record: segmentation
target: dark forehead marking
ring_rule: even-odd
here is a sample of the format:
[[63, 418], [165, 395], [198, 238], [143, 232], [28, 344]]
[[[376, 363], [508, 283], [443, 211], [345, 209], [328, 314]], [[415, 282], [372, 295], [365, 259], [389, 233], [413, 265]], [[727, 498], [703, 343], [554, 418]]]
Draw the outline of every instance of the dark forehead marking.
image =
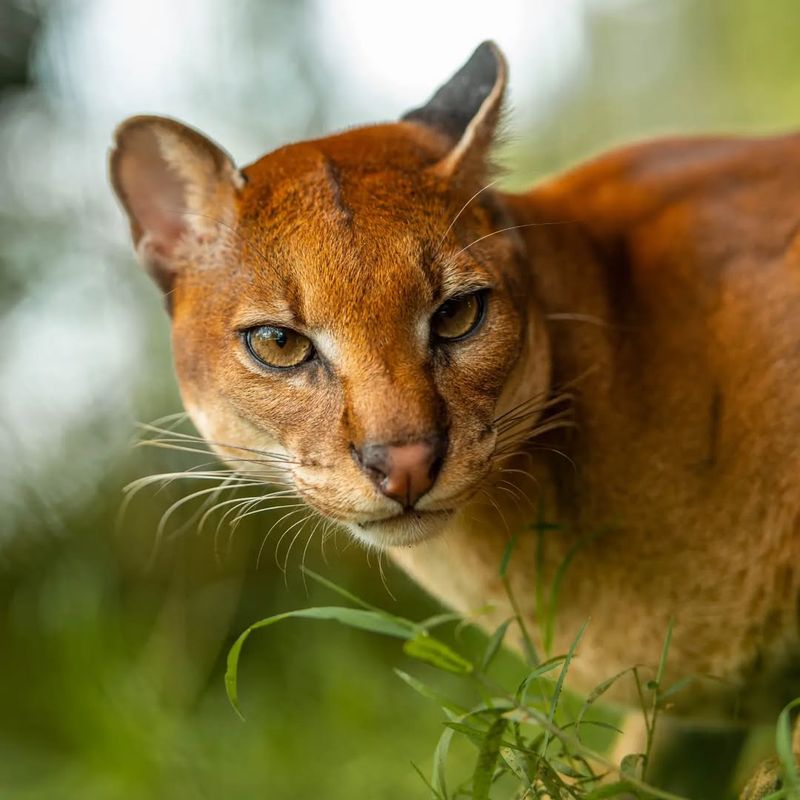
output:
[[428, 241], [422, 242], [421, 259], [421, 266], [423, 275], [427, 283], [431, 295], [437, 302], [441, 292], [442, 277], [440, 259], [440, 249], [436, 243]]
[[331, 192], [333, 202], [335, 207], [340, 213], [342, 218], [346, 225], [351, 226], [353, 219], [353, 210], [346, 203], [344, 199], [340, 172], [336, 164], [327, 155], [323, 155], [323, 166], [325, 173]]

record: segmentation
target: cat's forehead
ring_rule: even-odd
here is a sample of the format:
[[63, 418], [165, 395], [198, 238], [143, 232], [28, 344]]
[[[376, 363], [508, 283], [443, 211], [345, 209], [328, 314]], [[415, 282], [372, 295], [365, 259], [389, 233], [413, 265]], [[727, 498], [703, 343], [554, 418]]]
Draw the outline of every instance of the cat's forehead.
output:
[[450, 197], [446, 184], [426, 170], [442, 155], [439, 140], [424, 133], [420, 139], [418, 126], [400, 124], [361, 129], [325, 139], [288, 146], [259, 160], [244, 171], [247, 181], [240, 205], [239, 231], [248, 244], [243, 253], [248, 280], [239, 300], [247, 316], [277, 314], [276, 321], [314, 326], [365, 330], [388, 324], [406, 326], [461, 288], [467, 292], [480, 277], [481, 267], [466, 256], [452, 260], [441, 244], [462, 199]]
[[248, 278], [241, 300], [241, 305], [269, 309], [281, 307], [296, 321], [310, 327], [363, 327], [401, 319], [417, 309], [429, 306], [441, 292], [442, 269], [430, 246], [430, 238], [410, 221], [391, 216], [359, 214], [359, 209], [350, 209], [333, 188], [320, 196], [320, 202], [309, 207], [304, 197], [287, 213], [277, 229], [259, 232], [252, 229], [246, 234], [249, 241], [258, 240], [257, 248], [246, 248], [243, 257]]
[[404, 129], [412, 126], [384, 126], [392, 131], [392, 138], [377, 137], [375, 128], [360, 129], [320, 140], [289, 145], [263, 157], [243, 171], [247, 184], [241, 198], [240, 223], [251, 230], [259, 229], [266, 235], [296, 228], [310, 220], [329, 219], [345, 224], [384, 226], [397, 222], [413, 223], [421, 234], [425, 228], [433, 228], [448, 201], [442, 182], [430, 174], [426, 168], [437, 161], [438, 149], [418, 143], [416, 136], [404, 135]]
[[[446, 221], [447, 206], [415, 169], [403, 166], [413, 154], [405, 153], [406, 162], [396, 151], [396, 164], [372, 169], [369, 160], [349, 161], [350, 148], [337, 148], [325, 139], [325, 147], [310, 142], [292, 146], [261, 160], [246, 171], [248, 186], [243, 195], [238, 230], [248, 244], [244, 256], [251, 270], [249, 296], [281, 295], [307, 317], [334, 303], [344, 311], [349, 307], [379, 304], [386, 313], [399, 304], [426, 302], [436, 294], [440, 278], [433, 247]], [[410, 163], [420, 165], [424, 162], [417, 158]]]

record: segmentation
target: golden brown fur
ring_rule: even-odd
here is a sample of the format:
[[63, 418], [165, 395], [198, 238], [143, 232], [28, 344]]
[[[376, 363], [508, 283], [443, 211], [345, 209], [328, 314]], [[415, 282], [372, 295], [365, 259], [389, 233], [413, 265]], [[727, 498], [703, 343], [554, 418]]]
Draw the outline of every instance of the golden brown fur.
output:
[[[457, 135], [422, 116], [283, 147], [238, 173], [220, 149], [177, 123], [157, 118], [135, 118], [120, 129], [111, 165], [115, 188], [130, 215], [138, 254], [169, 294], [177, 370], [187, 408], [201, 431], [233, 465], [268, 479], [275, 473], [242, 459], [241, 446], [284, 455], [284, 471], [309, 504], [371, 545], [388, 547], [401, 565], [433, 594], [465, 613], [494, 603], [488, 626], [511, 615], [497, 572], [509, 535], [520, 533], [508, 573], [531, 630], [539, 631], [534, 586], [537, 534], [527, 526], [540, 512], [560, 527], [546, 532], [542, 573], [548, 585], [569, 551], [576, 550], [558, 602], [555, 650], [563, 652], [585, 619], [592, 618], [571, 672], [587, 688], [631, 665], [656, 663], [670, 617], [676, 621], [669, 665], [671, 676], [714, 674], [724, 682], [700, 679], [675, 702], [693, 714], [730, 710], [739, 694], [750, 716], [773, 712], [797, 687], [800, 640], [800, 402], [800, 135], [763, 140], [694, 139], [653, 142], [611, 153], [517, 196], [488, 189], [487, 150], [499, 111], [506, 71], [497, 53], [497, 71], [478, 108]], [[350, 453], [355, 442], [413, 442], [445, 430], [448, 450], [433, 487], [408, 514], [373, 486]], [[273, 373], [256, 365], [242, 346], [240, 331], [266, 322], [293, 328], [312, 338], [320, 358], [292, 372]], [[427, 319], [446, 298], [480, 287], [489, 289], [486, 319], [473, 336], [444, 350], [428, 345]], [[632, 699], [633, 684], [619, 683], [618, 697]], [[570, 407], [576, 428], [559, 430]]]

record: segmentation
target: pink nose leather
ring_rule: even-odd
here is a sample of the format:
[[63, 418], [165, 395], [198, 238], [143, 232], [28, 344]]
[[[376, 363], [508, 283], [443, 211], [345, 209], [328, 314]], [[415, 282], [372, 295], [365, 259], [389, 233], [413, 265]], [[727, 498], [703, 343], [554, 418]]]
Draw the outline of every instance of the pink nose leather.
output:
[[412, 508], [419, 498], [429, 491], [435, 481], [441, 464], [440, 449], [437, 443], [424, 440], [398, 445], [367, 444], [356, 454], [360, 465], [383, 494], [398, 502], [406, 509]]

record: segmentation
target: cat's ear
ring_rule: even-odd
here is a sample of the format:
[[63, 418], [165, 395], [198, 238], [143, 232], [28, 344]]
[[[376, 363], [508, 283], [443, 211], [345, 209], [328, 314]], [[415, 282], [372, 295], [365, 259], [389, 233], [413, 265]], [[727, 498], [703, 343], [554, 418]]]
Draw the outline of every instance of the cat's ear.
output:
[[489, 153], [500, 117], [508, 70], [503, 54], [494, 42], [487, 41], [479, 45], [470, 58], [431, 98], [426, 104], [405, 114], [401, 119], [426, 125], [449, 137], [454, 144], [448, 154], [435, 165], [434, 170], [444, 176], [456, 176], [460, 174], [477, 177], [486, 172]]
[[196, 258], [229, 226], [235, 224], [235, 197], [244, 183], [243, 177], [223, 150], [196, 131], [176, 121], [161, 117], [140, 116], [125, 120], [115, 132], [115, 143], [110, 155], [110, 174], [112, 185], [129, 218], [132, 236], [139, 259], [164, 291], [170, 290], [176, 273], [188, 262]]

